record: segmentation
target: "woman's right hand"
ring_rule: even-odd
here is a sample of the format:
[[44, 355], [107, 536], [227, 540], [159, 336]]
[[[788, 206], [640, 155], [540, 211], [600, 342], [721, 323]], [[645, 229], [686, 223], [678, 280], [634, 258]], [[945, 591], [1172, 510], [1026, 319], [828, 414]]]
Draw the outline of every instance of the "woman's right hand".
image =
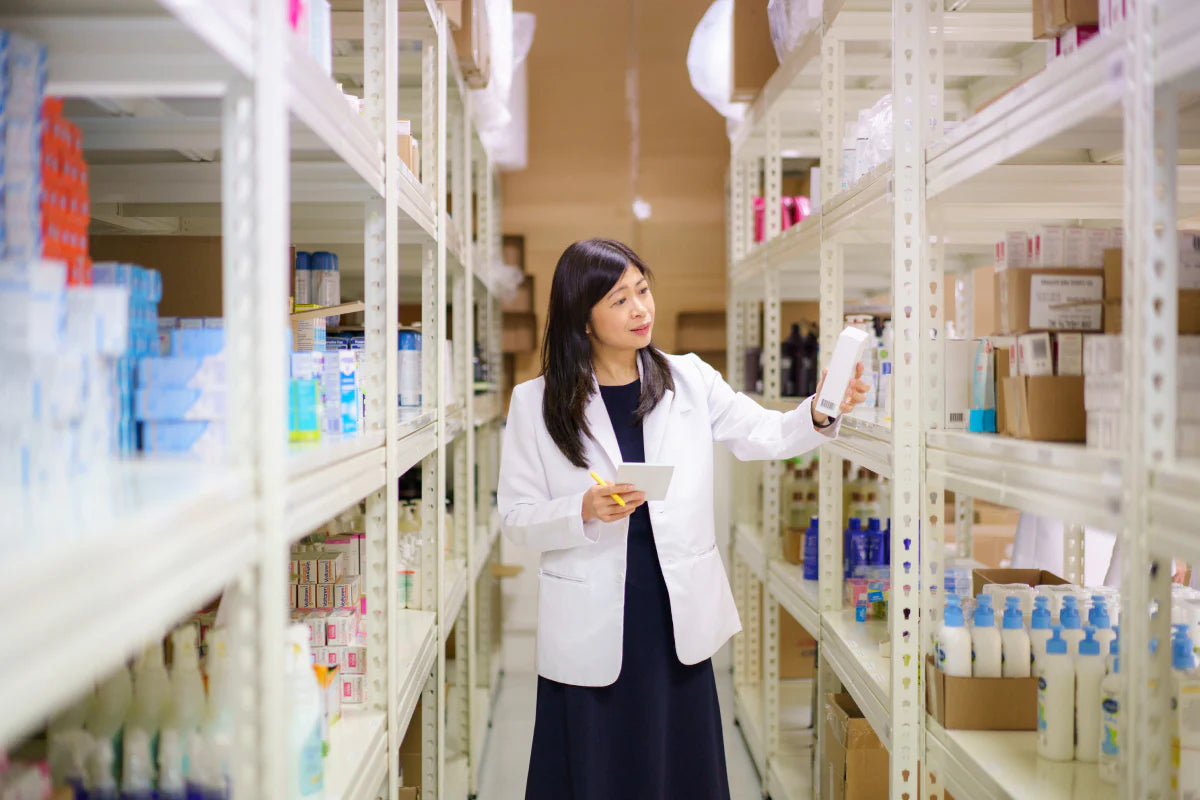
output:
[[[637, 508], [645, 503], [645, 494], [636, 490], [633, 484], [620, 484], [604, 486], [597, 485], [590, 488], [584, 496], [582, 504], [582, 518], [585, 523], [597, 519], [603, 522], [613, 522], [630, 516]], [[624, 508], [613, 499], [612, 494], [619, 494], [625, 502]]]

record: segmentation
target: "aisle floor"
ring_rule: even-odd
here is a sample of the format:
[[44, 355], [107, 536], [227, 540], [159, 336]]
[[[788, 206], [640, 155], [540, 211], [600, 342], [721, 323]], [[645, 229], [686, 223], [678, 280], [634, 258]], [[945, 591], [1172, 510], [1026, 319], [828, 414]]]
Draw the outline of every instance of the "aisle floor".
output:
[[[478, 800], [523, 800], [534, 721], [536, 698], [536, 674], [534, 666], [534, 638], [532, 634], [506, 632], [504, 648], [504, 675], [493, 715], [493, 726], [489, 734], [482, 761]], [[724, 736], [732, 800], [760, 800], [762, 795], [755, 767], [739, 730], [733, 723], [733, 686], [731, 673], [727, 667], [717, 669], [717, 683], [724, 724]]]

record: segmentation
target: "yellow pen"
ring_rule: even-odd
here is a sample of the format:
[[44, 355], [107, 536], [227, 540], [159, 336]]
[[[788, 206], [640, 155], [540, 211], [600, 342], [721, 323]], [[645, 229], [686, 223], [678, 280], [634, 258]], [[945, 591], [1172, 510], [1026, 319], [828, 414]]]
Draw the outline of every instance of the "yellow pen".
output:
[[[609, 485], [593, 471], [589, 471], [589, 475], [595, 480], [597, 484], [603, 487]], [[613, 494], [611, 495], [619, 506], [624, 507], [626, 506], [625, 501], [617, 494]]]

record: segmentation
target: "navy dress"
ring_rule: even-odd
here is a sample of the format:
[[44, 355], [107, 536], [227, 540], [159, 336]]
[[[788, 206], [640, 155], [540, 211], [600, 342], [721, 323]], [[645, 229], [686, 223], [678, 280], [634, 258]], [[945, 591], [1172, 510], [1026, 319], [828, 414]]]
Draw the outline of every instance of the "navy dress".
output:
[[[630, 517], [627, 551], [622, 669], [616, 682], [606, 687], [585, 687], [558, 683], [539, 676], [535, 727], [525, 800], [730, 800], [719, 705], [711, 659], [694, 665], [682, 665], [677, 658], [668, 592], [658, 558], [647, 505], [642, 505]], [[626, 386], [600, 386], [624, 462], [645, 461], [642, 425], [632, 423], [640, 392], [640, 380]]]

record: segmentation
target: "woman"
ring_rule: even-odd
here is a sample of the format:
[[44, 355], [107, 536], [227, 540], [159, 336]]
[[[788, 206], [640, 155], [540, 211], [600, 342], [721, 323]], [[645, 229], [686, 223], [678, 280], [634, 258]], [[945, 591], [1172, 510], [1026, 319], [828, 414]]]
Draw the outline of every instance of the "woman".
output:
[[[515, 544], [540, 550], [537, 665], [540, 679], [526, 800], [729, 800], [717, 691], [710, 658], [741, 625], [716, 544], [713, 515], [713, 441], [722, 441], [742, 460], [787, 458], [812, 449], [836, 434], [836, 423], [813, 409], [811, 398], [789, 413], [768, 411], [730, 388], [715, 370], [695, 356], [666, 355], [651, 344], [655, 309], [646, 266], [629, 247], [611, 240], [595, 239], [572, 244], [560, 258], [553, 278], [540, 377], [514, 388], [504, 440], [498, 494], [504, 532]], [[672, 464], [675, 468], [665, 501], [648, 503], [634, 485], [597, 485], [589, 471], [611, 483], [622, 461]], [[864, 399], [867, 386], [855, 379], [841, 410], [847, 412]]]

